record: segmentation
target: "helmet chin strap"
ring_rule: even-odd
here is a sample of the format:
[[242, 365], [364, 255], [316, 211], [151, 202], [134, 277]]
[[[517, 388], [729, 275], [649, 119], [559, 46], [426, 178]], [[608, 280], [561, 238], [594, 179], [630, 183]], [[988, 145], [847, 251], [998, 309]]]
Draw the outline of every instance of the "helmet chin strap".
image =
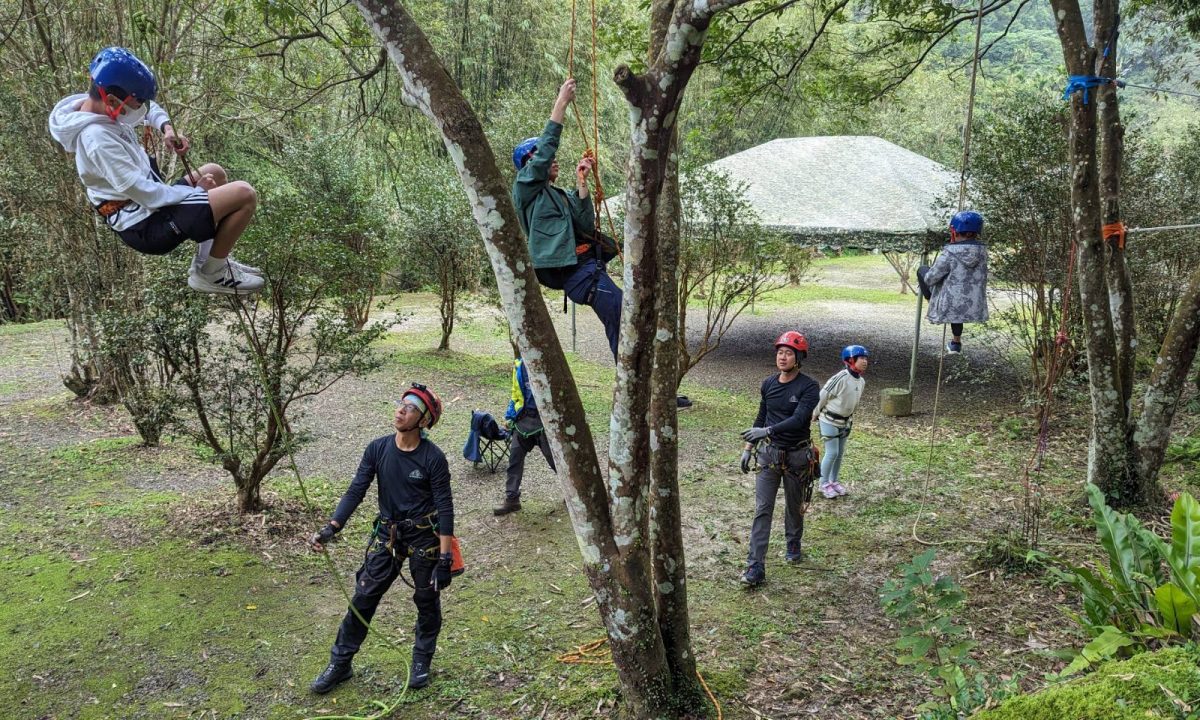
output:
[[105, 113], [116, 123], [121, 113], [121, 109], [126, 106], [128, 99], [120, 100], [120, 104], [114, 108], [108, 104], [109, 95], [105, 90], [103, 86], [96, 86], [104, 107]]

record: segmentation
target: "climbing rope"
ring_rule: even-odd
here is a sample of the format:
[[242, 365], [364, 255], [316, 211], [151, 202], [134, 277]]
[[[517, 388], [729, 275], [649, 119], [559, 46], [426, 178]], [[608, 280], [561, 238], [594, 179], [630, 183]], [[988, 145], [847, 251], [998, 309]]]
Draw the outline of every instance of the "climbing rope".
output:
[[[368, 633], [374, 633], [384, 639], [385, 643], [400, 652], [404, 667], [405, 683], [399, 694], [390, 705], [378, 700], [369, 701], [380, 710], [369, 716], [354, 716], [348, 715], [311, 717], [305, 720], [378, 720], [391, 715], [402, 702], [408, 690], [409, 663], [404, 657], [405, 648], [394, 637], [382, 632], [376, 632], [371, 624], [353, 604], [344, 578], [333, 561], [326, 547], [322, 546], [321, 554], [328, 569], [350, 610], [367, 629]], [[254, 356], [261, 386], [267, 399], [271, 414], [282, 434], [290, 439], [291, 429], [283, 421], [281, 409], [268, 381], [262, 345], [249, 310], [243, 304], [238, 296], [232, 296], [230, 303]], [[289, 441], [286, 445], [290, 468], [298, 485], [307, 510], [311, 514], [318, 514], [296, 463], [294, 445]]]
[[[574, 650], [556, 656], [557, 661], [565, 664], [584, 665], [607, 665], [613, 662], [610, 648], [605, 647], [609, 641], [606, 637], [577, 646]], [[723, 720], [723, 713], [720, 705], [700, 671], [696, 669], [696, 676], [717, 713], [717, 720]]]
[[[584, 157], [594, 159], [592, 197], [595, 217], [599, 220], [602, 216], [607, 219], [611, 236], [616, 244], [617, 256], [624, 262], [622, 247], [616, 241], [617, 235], [600, 176], [599, 151], [599, 113], [598, 72], [597, 59], [598, 53], [596, 0], [589, 0], [591, 24], [591, 46], [592, 138], [589, 140], [582, 117], [576, 102], [572, 100], [571, 106], [575, 120], [585, 148]], [[571, 0], [571, 26], [568, 51], [568, 78], [574, 77], [575, 42], [577, 18], [577, 0]]]
[[[971, 79], [963, 129], [963, 150], [961, 163], [958, 202], [958, 210], [963, 211], [966, 201], [967, 177], [970, 159], [971, 132], [979, 66], [984, 0], [979, 0], [976, 19], [974, 52]], [[911, 535], [915, 542], [925, 545], [937, 545], [946, 544], [952, 541], [935, 542], [924, 540], [919, 536], [918, 527], [928, 501], [931, 484], [932, 465], [937, 436], [940, 393], [943, 381], [943, 375], [947, 327], [944, 323], [930, 431], [929, 451], [924, 472], [923, 487], [919, 509], [912, 526]]]

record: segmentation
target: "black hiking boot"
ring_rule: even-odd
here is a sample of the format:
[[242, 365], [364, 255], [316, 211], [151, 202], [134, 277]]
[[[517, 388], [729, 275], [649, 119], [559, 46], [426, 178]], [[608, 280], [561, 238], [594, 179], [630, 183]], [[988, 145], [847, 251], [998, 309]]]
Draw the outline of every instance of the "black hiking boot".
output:
[[511, 500], [506, 498], [502, 505], [494, 508], [493, 512], [494, 516], [502, 516], [521, 510], [521, 504], [519, 500]]
[[331, 661], [312, 683], [310, 687], [311, 691], [317, 694], [326, 694], [340, 683], [353, 677], [352, 668], [350, 662], [339, 663], [335, 661]]
[[419, 689], [427, 686], [430, 681], [430, 664], [428, 661], [414, 660], [411, 666], [410, 671], [408, 685], [408, 689]]

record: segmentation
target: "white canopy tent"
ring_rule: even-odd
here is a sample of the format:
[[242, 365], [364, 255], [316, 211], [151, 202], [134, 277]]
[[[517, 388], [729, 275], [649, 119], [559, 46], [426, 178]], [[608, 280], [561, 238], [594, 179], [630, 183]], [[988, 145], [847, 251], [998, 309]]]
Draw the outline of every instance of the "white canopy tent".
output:
[[831, 136], [777, 139], [710, 163], [706, 169], [722, 172], [745, 187], [745, 197], [758, 213], [763, 226], [791, 236], [807, 245], [920, 251], [929, 243], [939, 244], [944, 235], [959, 180], [957, 174], [932, 160], [875, 136]]

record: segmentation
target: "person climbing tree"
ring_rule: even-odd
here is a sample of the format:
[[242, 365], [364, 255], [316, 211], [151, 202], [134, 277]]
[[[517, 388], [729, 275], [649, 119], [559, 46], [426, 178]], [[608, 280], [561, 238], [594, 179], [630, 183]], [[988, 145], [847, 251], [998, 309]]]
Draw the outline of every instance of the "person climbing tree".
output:
[[171, 251], [188, 238], [200, 244], [187, 279], [191, 289], [207, 293], [244, 294], [259, 290], [265, 285], [258, 269], [238, 262], [229, 254], [256, 211], [257, 195], [253, 187], [243, 181], [227, 182], [226, 171], [217, 164], [205, 164], [173, 185], [165, 184], [156, 163], [143, 148], [135, 129], [146, 124], [161, 131], [166, 144], [182, 157], [189, 148], [188, 139], [175, 131], [166, 112], [155, 101], [158, 87], [154, 73], [128, 49], [113, 46], [99, 51], [88, 68], [91, 82], [88, 92], [65, 97], [56, 104], [49, 118], [50, 135], [68, 152], [74, 153], [78, 172], [88, 198], [108, 226], [130, 247], [144, 254], [161, 255]]
[[801, 361], [806, 358], [809, 345], [804, 335], [797, 331], [786, 331], [775, 342], [777, 373], [766, 378], [761, 385], [759, 410], [754, 425], [740, 434], [746, 443], [741, 458], [742, 473], [750, 472], [752, 453], [756, 452], [759, 469], [755, 484], [756, 511], [750, 534], [748, 564], [739, 581], [750, 588], [765, 582], [765, 560], [776, 499], [781, 481], [784, 487], [785, 511], [786, 561], [794, 565], [803, 561], [802, 545], [805, 509], [811, 498], [816, 455], [812, 447], [810, 431], [811, 418], [819, 400], [819, 386], [811, 377], [800, 373]]
[[422, 433], [437, 424], [443, 410], [438, 396], [423, 385], [414, 383], [397, 403], [393, 421], [394, 433], [378, 438], [367, 446], [356, 474], [328, 523], [309, 540], [316, 552], [339, 533], [364, 498], [372, 482], [378, 480], [379, 513], [369, 540], [365, 559], [356, 574], [355, 593], [332, 646], [330, 663], [311, 684], [311, 691], [322, 695], [353, 676], [351, 661], [367, 635], [369, 623], [384, 595], [401, 572], [404, 560], [408, 558], [414, 592], [412, 598], [418, 612], [408, 684], [410, 690], [426, 686], [430, 679], [430, 668], [442, 622], [440, 593], [452, 583], [454, 511], [448, 462], [442, 451]]
[[520, 496], [526, 455], [535, 447], [539, 448], [552, 470], [556, 471], [555, 465], [547, 437], [529, 384], [528, 373], [522, 360], [518, 358], [513, 362], [511, 399], [504, 417], [510, 422], [510, 449], [504, 502], [493, 510], [495, 517], [521, 510]]
[[563, 290], [574, 303], [591, 306], [603, 324], [612, 354], [616, 359], [622, 301], [622, 293], [605, 271], [603, 257], [598, 259], [594, 244], [597, 240], [594, 209], [589, 197], [587, 173], [594, 170], [595, 160], [585, 156], [576, 166], [577, 190], [567, 192], [553, 185], [560, 171], [556, 157], [566, 110], [575, 95], [576, 81], [571, 77], [561, 86], [542, 136], [527, 138], [514, 148], [512, 159], [518, 172], [512, 190], [512, 197], [522, 230], [526, 235], [535, 273], [540, 283], [553, 289]]
[[984, 220], [980, 213], [968, 210], [955, 213], [950, 222], [950, 242], [941, 252], [932, 267], [918, 268], [917, 277], [922, 293], [930, 301], [927, 318], [931, 323], [940, 324], [950, 323], [952, 336], [946, 347], [947, 353], [956, 354], [962, 351], [963, 324], [986, 322], [989, 316], [986, 291], [988, 270], [986, 245], [980, 240]]
[[828, 499], [846, 495], [848, 491], [838, 480], [847, 441], [852, 428], [853, 417], [865, 386], [864, 376], [869, 364], [869, 351], [863, 345], [849, 345], [840, 352], [845, 367], [830, 377], [820, 391], [818, 404], [813, 413], [813, 420], [817, 422], [823, 443], [819, 487], [823, 496]]

